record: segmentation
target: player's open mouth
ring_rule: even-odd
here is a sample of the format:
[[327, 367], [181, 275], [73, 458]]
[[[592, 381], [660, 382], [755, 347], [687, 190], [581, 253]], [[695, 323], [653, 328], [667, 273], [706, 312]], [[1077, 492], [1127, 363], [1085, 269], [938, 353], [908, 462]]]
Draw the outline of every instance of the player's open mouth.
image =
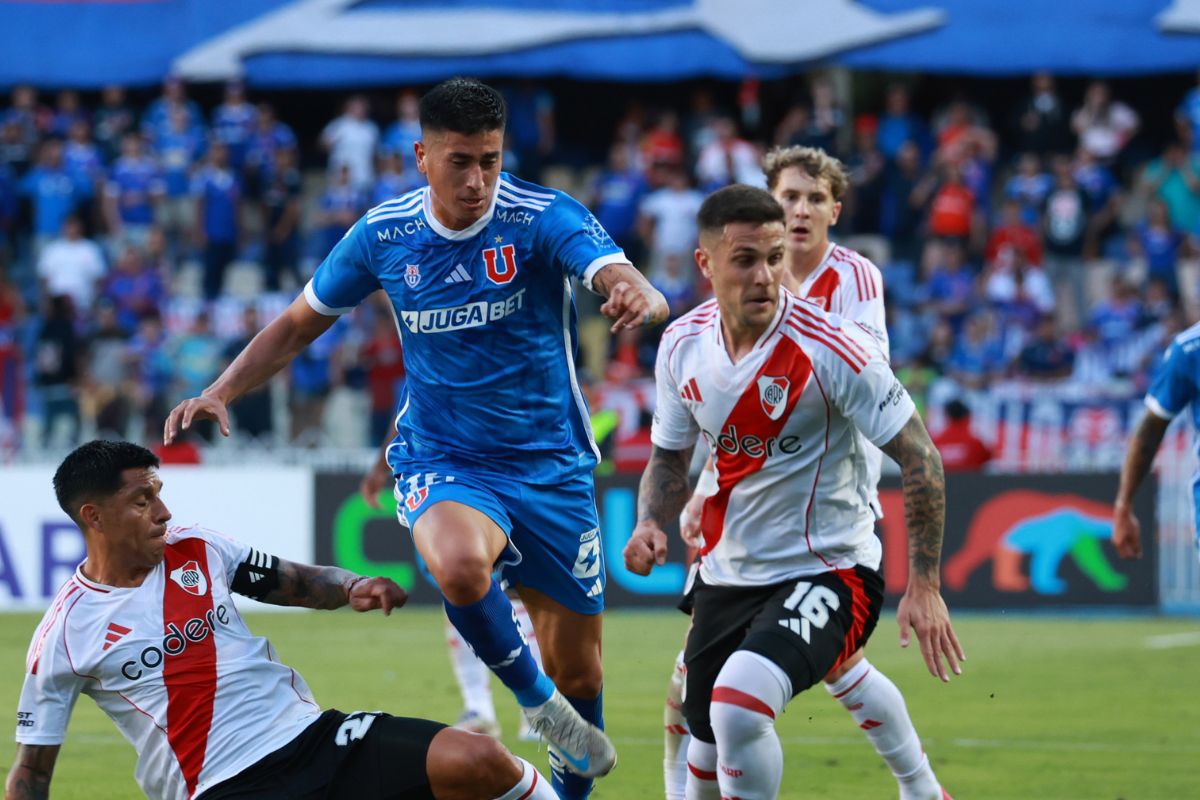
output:
[[810, 229], [806, 226], [796, 226], [791, 229], [792, 237], [798, 239], [807, 239], [810, 233]]
[[468, 199], [465, 198], [460, 201], [467, 207], [473, 209], [481, 208], [484, 204], [484, 198]]

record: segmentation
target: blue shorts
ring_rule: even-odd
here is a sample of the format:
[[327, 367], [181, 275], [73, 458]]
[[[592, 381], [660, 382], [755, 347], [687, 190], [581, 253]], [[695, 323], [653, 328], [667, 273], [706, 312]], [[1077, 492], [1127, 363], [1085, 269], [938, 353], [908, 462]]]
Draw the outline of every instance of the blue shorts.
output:
[[536, 485], [463, 471], [398, 474], [395, 491], [399, 520], [411, 530], [422, 513], [437, 502], [452, 501], [467, 505], [489, 516], [508, 537], [508, 544], [495, 565], [503, 581], [514, 587], [525, 586], [543, 593], [564, 606], [580, 614], [593, 615], [603, 612], [606, 575], [592, 476], [587, 473], [554, 485]]

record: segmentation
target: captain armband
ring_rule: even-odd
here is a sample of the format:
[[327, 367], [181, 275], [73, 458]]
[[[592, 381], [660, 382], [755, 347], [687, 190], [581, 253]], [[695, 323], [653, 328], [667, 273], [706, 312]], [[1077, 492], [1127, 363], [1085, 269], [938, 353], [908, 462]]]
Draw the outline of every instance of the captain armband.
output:
[[279, 569], [280, 559], [276, 556], [265, 554], [252, 548], [244, 561], [237, 566], [231, 587], [233, 591], [256, 600], [260, 600], [279, 587], [280, 583]]

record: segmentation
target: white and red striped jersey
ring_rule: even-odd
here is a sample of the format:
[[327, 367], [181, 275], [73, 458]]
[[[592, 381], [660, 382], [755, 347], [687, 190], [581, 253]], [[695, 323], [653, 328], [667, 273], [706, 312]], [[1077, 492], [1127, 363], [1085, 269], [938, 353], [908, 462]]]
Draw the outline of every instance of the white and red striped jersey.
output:
[[249, 547], [202, 528], [172, 528], [167, 533], [164, 559], [137, 588], [109, 587], [88, 580], [79, 569], [62, 587], [33, 636], [19, 705], [16, 741], [27, 745], [57, 745], [65, 740], [69, 716], [80, 692], [91, 696], [138, 752], [135, 780], [150, 799], [185, 800], [234, 775], [293, 740], [321, 713], [302, 677], [280, 662], [267, 639], [250, 634], [232, 601], [229, 584], [242, 561], [265, 565], [267, 557]]
[[806, 278], [797, 289], [796, 294], [818, 305], [827, 312], [860, 323], [879, 339], [885, 358], [890, 357], [890, 348], [886, 325], [882, 273], [868, 258], [853, 250], [830, 242], [823, 260]]
[[700, 575], [714, 585], [761, 585], [859, 564], [878, 569], [882, 548], [874, 532], [875, 516], [870, 505], [872, 482], [859, 433], [876, 446], [890, 441], [913, 415], [915, 406], [892, 372], [876, 338], [856, 323], [825, 313], [781, 288], [778, 313], [749, 354], [733, 364], [725, 348], [717, 301], [704, 303], [669, 327], [662, 337], [656, 366], [657, 404], [652, 431], [653, 444], [666, 449], [687, 449], [702, 435], [714, 456], [718, 489], [703, 506], [701, 526], [704, 537]]

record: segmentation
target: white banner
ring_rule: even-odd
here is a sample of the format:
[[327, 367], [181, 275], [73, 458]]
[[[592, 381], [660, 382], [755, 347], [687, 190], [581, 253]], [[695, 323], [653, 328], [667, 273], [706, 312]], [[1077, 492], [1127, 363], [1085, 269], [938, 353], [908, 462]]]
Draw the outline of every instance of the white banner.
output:
[[[262, 551], [293, 561], [313, 562], [312, 475], [307, 468], [177, 467], [162, 467], [163, 499], [172, 513], [172, 525], [198, 524], [249, 544]], [[0, 611], [43, 610], [85, 556], [84, 536], [57, 505], [52, 486], [53, 467], [0, 467]], [[254, 611], [273, 607], [254, 603]], [[253, 602], [239, 597], [239, 605]]]

